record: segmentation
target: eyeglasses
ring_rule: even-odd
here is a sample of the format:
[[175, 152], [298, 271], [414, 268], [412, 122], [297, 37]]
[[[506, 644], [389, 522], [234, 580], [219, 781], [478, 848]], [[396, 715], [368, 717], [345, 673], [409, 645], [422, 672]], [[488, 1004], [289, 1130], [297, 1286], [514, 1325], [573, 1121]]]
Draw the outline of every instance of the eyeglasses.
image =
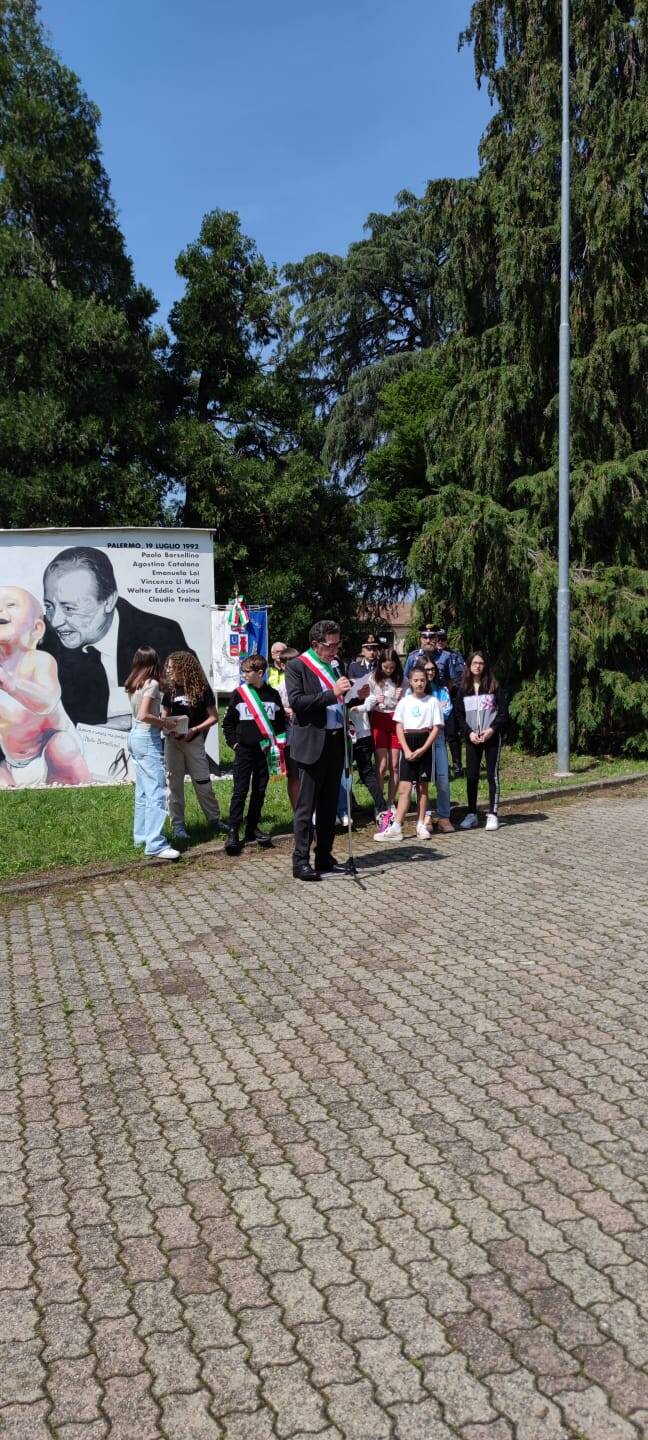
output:
[[324, 641], [320, 642], [323, 648], [334, 648], [338, 646], [341, 642], [341, 637], [337, 637], [335, 640], [328, 641]]

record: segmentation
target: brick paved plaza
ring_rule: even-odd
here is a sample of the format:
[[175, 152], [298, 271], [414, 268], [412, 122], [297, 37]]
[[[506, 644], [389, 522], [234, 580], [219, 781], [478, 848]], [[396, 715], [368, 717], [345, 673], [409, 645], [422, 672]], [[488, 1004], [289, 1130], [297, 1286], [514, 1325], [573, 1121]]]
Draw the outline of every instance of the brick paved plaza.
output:
[[381, 853], [369, 838], [361, 842], [361, 882], [294, 883], [285, 848], [227, 863], [219, 859], [3, 900], [0, 915], [3, 1038], [0, 1081], [0, 1440], [199, 1440], [226, 1435], [227, 1440], [453, 1440], [631, 1440], [648, 1432], [648, 1127], [648, 1027], [645, 1000], [648, 905], [648, 791], [637, 788], [511, 817], [496, 835], [475, 832]]

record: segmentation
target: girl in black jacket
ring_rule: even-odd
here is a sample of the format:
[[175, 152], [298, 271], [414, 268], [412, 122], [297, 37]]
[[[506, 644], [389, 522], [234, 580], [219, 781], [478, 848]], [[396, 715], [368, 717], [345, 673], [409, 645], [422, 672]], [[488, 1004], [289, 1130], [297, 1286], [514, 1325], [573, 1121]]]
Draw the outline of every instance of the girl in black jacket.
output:
[[508, 708], [505, 696], [483, 652], [478, 650], [472, 653], [467, 662], [455, 700], [455, 712], [460, 731], [466, 738], [466, 764], [468, 813], [459, 827], [466, 830], [478, 827], [477, 796], [482, 757], [484, 755], [489, 789], [489, 808], [486, 819], [486, 830], [498, 829], [499, 781], [499, 763], [503, 730], [508, 720]]

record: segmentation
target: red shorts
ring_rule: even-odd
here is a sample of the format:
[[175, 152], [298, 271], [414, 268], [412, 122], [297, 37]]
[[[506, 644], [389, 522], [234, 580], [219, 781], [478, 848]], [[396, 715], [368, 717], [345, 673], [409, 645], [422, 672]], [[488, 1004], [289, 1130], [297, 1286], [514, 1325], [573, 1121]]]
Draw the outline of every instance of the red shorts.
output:
[[373, 742], [376, 749], [400, 749], [396, 731], [396, 727], [392, 712], [385, 712], [374, 710], [371, 714], [371, 725]]

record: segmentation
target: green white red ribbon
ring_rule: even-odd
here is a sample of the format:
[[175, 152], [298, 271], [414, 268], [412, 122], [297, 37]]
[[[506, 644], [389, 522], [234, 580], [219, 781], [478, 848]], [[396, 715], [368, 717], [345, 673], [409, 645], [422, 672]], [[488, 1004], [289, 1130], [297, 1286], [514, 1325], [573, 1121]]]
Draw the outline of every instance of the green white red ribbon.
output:
[[237, 692], [244, 701], [262, 737], [261, 742], [261, 747], [267, 754], [270, 775], [282, 775], [286, 773], [285, 756], [286, 735], [283, 733], [276, 735], [271, 721], [264, 704], [255, 687], [242, 682], [237, 688]]
[[321, 659], [312, 648], [301, 654], [299, 658], [303, 661], [310, 670], [317, 675], [324, 689], [329, 689], [334, 687], [340, 677], [327, 662]]
[[242, 629], [246, 628], [249, 623], [249, 613], [244, 603], [244, 597], [241, 595], [237, 595], [228, 601], [228, 609], [227, 620], [230, 627]]

